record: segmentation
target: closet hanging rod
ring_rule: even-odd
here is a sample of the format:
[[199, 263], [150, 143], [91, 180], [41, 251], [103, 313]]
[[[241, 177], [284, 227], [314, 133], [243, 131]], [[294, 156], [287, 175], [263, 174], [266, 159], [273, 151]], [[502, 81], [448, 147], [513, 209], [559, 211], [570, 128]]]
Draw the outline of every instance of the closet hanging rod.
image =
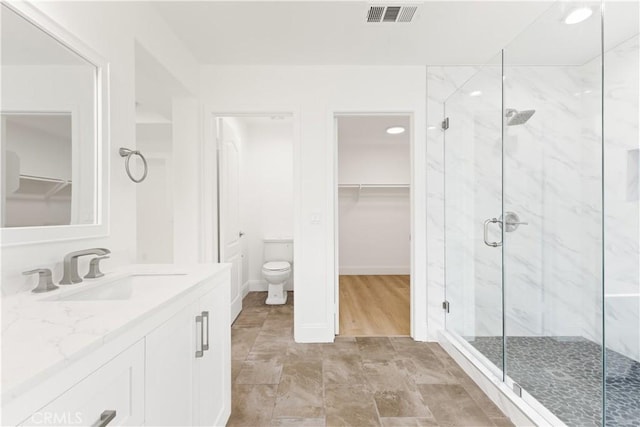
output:
[[410, 188], [410, 184], [338, 184], [339, 189], [340, 188]]

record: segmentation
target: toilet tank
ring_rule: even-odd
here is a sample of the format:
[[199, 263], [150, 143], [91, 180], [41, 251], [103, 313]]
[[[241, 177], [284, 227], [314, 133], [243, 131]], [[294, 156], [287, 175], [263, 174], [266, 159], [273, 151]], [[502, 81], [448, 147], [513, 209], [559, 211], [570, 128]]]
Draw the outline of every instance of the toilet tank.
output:
[[266, 238], [263, 240], [264, 248], [264, 262], [275, 261], [286, 261], [292, 264], [293, 258], [293, 239], [286, 237], [275, 237], [271, 238]]

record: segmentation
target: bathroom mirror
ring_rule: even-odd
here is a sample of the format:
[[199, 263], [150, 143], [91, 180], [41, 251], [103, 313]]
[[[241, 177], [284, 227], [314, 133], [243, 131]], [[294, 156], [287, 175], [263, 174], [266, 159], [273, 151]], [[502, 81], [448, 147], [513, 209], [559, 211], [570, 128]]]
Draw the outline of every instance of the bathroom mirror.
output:
[[0, 93], [1, 221], [3, 246], [7, 245], [98, 236], [107, 233], [106, 204], [107, 185], [106, 172], [107, 148], [106, 97], [107, 66], [98, 56], [33, 6], [23, 2], [0, 5]]

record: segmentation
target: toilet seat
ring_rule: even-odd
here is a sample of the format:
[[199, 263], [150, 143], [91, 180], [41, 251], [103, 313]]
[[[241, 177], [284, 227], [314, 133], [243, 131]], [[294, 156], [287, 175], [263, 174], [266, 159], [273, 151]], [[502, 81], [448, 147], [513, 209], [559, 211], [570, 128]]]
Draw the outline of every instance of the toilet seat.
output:
[[288, 262], [284, 261], [271, 261], [273, 262], [268, 262], [263, 265], [263, 270], [269, 271], [272, 272], [279, 272], [289, 270], [291, 266]]

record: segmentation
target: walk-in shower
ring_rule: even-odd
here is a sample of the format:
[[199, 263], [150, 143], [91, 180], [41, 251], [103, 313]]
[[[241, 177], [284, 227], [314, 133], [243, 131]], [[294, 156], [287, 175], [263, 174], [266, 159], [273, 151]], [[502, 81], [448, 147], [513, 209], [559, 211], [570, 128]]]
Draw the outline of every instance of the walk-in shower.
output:
[[[553, 425], [592, 426], [640, 426], [640, 154], [638, 126], [639, 68], [638, 2], [603, 2], [557, 2], [496, 56], [462, 85], [444, 102], [444, 114], [450, 126], [444, 131], [445, 251], [446, 297], [449, 309], [445, 327], [457, 344], [473, 355], [475, 364], [482, 364]], [[569, 26], [565, 19], [577, 5], [594, 11], [589, 18]]]

